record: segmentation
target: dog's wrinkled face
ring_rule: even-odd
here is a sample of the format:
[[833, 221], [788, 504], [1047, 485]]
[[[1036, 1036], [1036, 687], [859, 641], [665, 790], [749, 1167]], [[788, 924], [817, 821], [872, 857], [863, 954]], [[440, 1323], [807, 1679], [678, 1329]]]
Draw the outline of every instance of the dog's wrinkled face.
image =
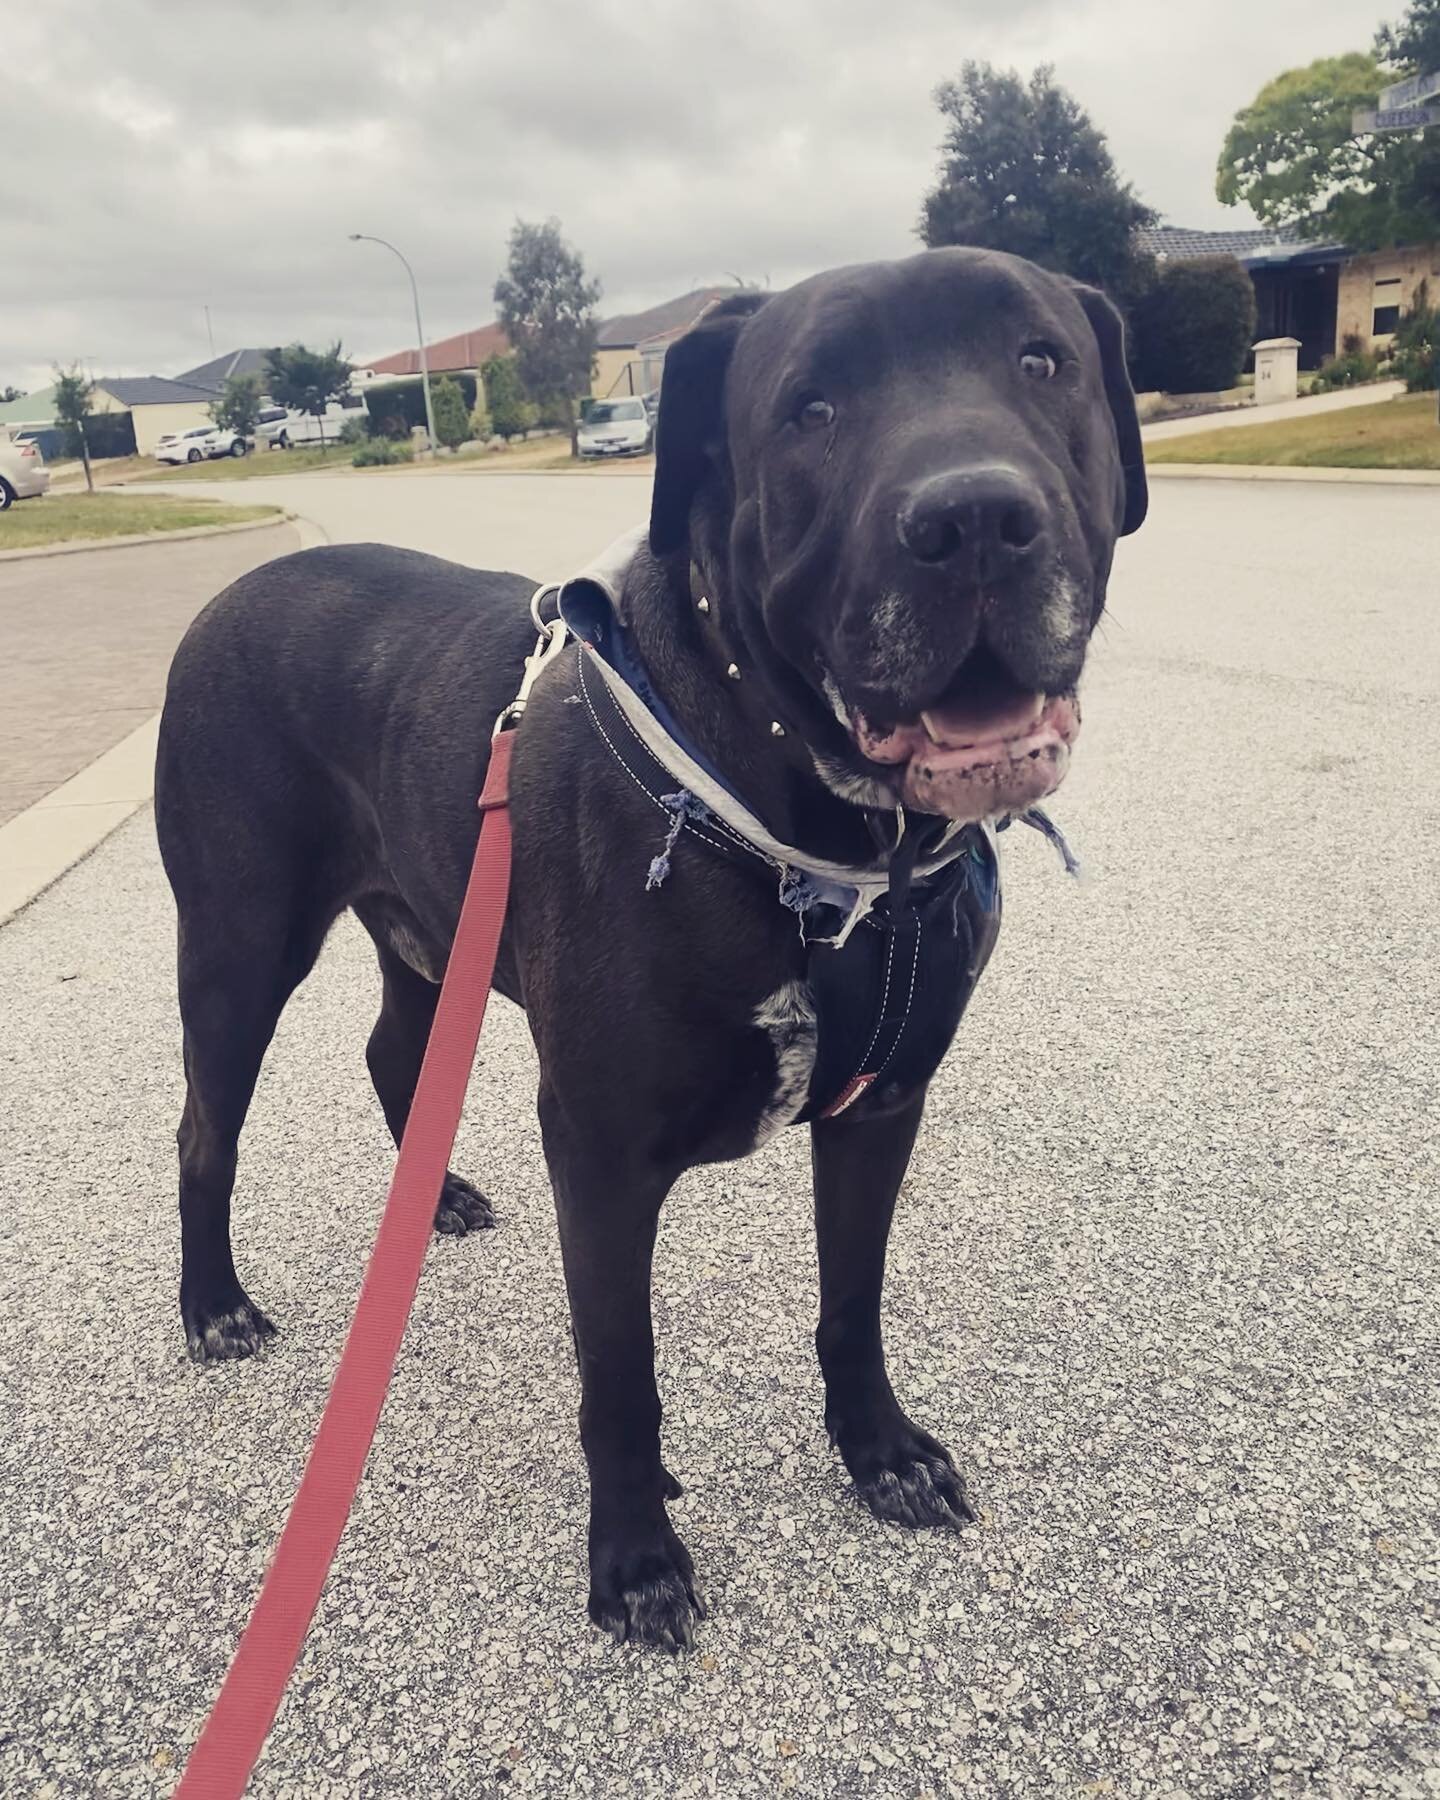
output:
[[1143, 463], [1119, 317], [1102, 296], [998, 252], [948, 250], [821, 275], [775, 297], [741, 296], [723, 303], [669, 351], [662, 392], [651, 544], [659, 556], [688, 552], [725, 603], [723, 622], [834, 790], [863, 804], [904, 803], [966, 821], [1024, 808], [1060, 784], [1079, 725], [1076, 689], [1091, 632], [1100, 615], [1116, 536], [1139, 526], [1146, 506]]

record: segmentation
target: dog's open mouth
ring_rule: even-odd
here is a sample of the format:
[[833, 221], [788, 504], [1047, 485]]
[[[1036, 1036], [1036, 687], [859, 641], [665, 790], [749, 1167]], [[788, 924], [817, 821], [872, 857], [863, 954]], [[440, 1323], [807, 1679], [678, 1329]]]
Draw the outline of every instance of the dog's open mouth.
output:
[[971, 822], [1021, 809], [1052, 793], [1063, 779], [1081, 720], [1074, 691], [1052, 694], [1022, 688], [991, 653], [982, 649], [973, 652], [944, 692], [912, 718], [884, 725], [857, 710], [851, 727], [860, 753], [870, 761], [895, 767], [903, 764], [903, 799], [909, 807]]

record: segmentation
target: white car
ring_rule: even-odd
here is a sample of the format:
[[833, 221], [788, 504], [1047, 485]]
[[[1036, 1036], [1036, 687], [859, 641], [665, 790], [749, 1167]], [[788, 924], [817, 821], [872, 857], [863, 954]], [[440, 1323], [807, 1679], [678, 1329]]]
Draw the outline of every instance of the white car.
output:
[[248, 454], [253, 445], [253, 439], [226, 428], [215, 428], [205, 446], [206, 455], [213, 459], [225, 457], [241, 458]]
[[181, 433], [169, 433], [162, 435], [154, 451], [155, 458], [158, 462], [172, 464], [198, 463], [216, 454], [210, 447], [213, 439], [217, 436], [217, 428], [213, 426], [193, 428]]
[[5, 512], [19, 500], [43, 495], [48, 490], [50, 475], [38, 444], [30, 439], [13, 439], [0, 427], [0, 512]]
[[322, 415], [268, 408], [262, 413], [257, 437], [268, 447], [284, 449], [303, 444], [337, 444], [343, 427], [349, 419], [366, 417], [366, 409], [363, 395], [347, 393], [338, 399], [328, 402]]
[[580, 425], [577, 435], [578, 452], [582, 458], [644, 454], [653, 447], [653, 427], [649, 411], [640, 397], [599, 401], [592, 406], [588, 418]]

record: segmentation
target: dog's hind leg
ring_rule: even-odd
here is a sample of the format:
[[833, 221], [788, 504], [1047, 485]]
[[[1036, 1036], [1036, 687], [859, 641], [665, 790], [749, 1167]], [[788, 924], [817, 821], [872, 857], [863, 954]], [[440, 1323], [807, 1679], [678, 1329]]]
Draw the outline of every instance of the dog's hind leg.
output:
[[816, 1343], [825, 1383], [827, 1427], [866, 1506], [881, 1519], [909, 1526], [959, 1526], [974, 1517], [946, 1447], [909, 1419], [896, 1399], [886, 1369], [881, 1332], [881, 1303], [887, 1243], [896, 1200], [923, 1111], [923, 1091], [895, 1110], [874, 1116], [843, 1114], [811, 1126], [821, 1304]]
[[238, 1141], [266, 1049], [286, 1001], [312, 967], [334, 914], [278, 908], [274, 894], [249, 893], [238, 887], [208, 906], [181, 901], [179, 941], [179, 997], [183, 1028], [187, 1096], [178, 1133], [182, 1253], [181, 1308], [190, 1356], [198, 1361], [234, 1359], [253, 1353], [276, 1329], [244, 1291], [235, 1270], [230, 1239], [230, 1206], [236, 1171]]
[[[383, 981], [382, 1009], [367, 1044], [366, 1063], [392, 1135], [398, 1147], [407, 1121], [438, 999], [439, 987], [409, 965], [386, 938], [386, 924], [363, 905], [355, 908], [375, 943]], [[446, 1174], [436, 1208], [435, 1230], [448, 1235], [460, 1235], [495, 1224], [489, 1199], [452, 1171]]]

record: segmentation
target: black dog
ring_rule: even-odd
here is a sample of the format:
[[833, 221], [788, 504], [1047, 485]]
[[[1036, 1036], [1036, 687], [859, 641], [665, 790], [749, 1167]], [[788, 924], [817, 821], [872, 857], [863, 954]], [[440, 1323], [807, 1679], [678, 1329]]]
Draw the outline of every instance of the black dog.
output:
[[[1118, 315], [1100, 295], [1001, 254], [955, 250], [828, 273], [775, 296], [738, 295], [710, 312], [667, 356], [649, 537], [615, 576], [619, 618], [589, 592], [595, 649], [571, 644], [537, 685], [514, 752], [514, 881], [497, 987], [526, 1008], [542, 1068], [539, 1108], [559, 1222], [581, 1381], [580, 1430], [591, 1476], [590, 1617], [618, 1635], [672, 1647], [691, 1641], [694, 1572], [664, 1504], [680, 1490], [662, 1464], [649, 1294], [653, 1238], [665, 1193], [688, 1166], [743, 1156], [774, 1129], [807, 1117], [812, 1126], [826, 1422], [863, 1499], [882, 1519], [948, 1525], [971, 1516], [948, 1452], [900, 1409], [884, 1368], [880, 1307], [887, 1234], [932, 1074], [990, 945], [998, 905], [988, 833], [975, 824], [1025, 809], [1061, 781], [1078, 723], [1074, 692], [1103, 602], [1116, 537], [1139, 526], [1146, 506], [1143, 464]], [[181, 1126], [182, 1316], [194, 1357], [247, 1356], [274, 1330], [239, 1285], [227, 1230], [239, 1132], [278, 1015], [342, 910], [352, 907], [377, 944], [384, 998], [367, 1057], [391, 1132], [402, 1133], [474, 847], [490, 734], [532, 645], [531, 582], [373, 545], [302, 552], [245, 576], [200, 615], [175, 657], [164, 714], [156, 785], [157, 831], [179, 909], [179, 983], [188, 1095]], [[760, 849], [660, 765], [615, 697], [626, 669], [653, 717], [764, 824]], [[878, 870], [889, 891], [870, 907], [784, 866], [776, 840], [806, 869]], [[488, 1201], [453, 1173], [438, 1199], [437, 1228], [455, 1233], [492, 1223]]]

